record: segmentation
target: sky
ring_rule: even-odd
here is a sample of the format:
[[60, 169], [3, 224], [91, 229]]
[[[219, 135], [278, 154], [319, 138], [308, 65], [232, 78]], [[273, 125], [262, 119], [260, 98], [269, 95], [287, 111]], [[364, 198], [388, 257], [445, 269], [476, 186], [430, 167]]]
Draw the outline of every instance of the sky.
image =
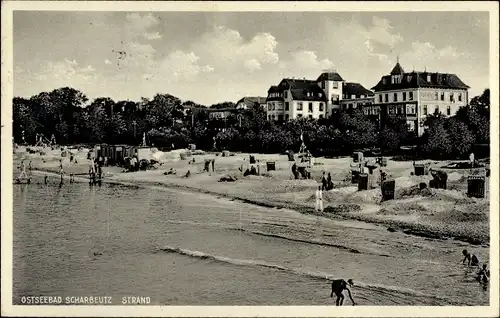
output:
[[227, 101], [236, 101], [245, 96], [267, 96], [268, 87], [279, 83], [283, 77], [305, 78], [315, 80], [324, 69], [336, 70], [347, 82], [358, 82], [369, 89], [376, 85], [380, 78], [390, 72], [398, 59], [405, 71], [426, 71], [457, 74], [470, 87], [470, 96], [476, 96], [489, 86], [489, 17], [487, 12], [123, 12], [15, 11], [14, 16], [14, 96], [29, 97], [38, 93], [68, 86], [82, 91], [91, 99], [98, 97], [110, 97], [116, 100], [139, 100], [143, 97], [150, 98], [159, 93], [165, 93], [206, 105]]

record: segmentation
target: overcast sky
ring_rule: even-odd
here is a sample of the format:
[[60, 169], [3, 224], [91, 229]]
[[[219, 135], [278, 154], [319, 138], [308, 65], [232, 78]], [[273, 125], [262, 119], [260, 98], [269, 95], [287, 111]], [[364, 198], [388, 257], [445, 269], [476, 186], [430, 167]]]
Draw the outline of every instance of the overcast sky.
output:
[[405, 71], [421, 70], [455, 73], [468, 85], [472, 96], [479, 94], [489, 86], [489, 26], [488, 13], [470, 12], [380, 12], [344, 13], [326, 12], [213, 13], [207, 12], [42, 12], [16, 11], [14, 15], [14, 95], [26, 97], [63, 86], [68, 86], [81, 90], [90, 98], [108, 96], [116, 100], [150, 97], [157, 93], [170, 93], [184, 100], [190, 100], [207, 105], [224, 101], [235, 101], [244, 96], [266, 96], [269, 86], [277, 84], [284, 77], [316, 79], [323, 69], [335, 68], [346, 81], [358, 82], [369, 89], [377, 83], [381, 76], [389, 73], [396, 62], [397, 55]]

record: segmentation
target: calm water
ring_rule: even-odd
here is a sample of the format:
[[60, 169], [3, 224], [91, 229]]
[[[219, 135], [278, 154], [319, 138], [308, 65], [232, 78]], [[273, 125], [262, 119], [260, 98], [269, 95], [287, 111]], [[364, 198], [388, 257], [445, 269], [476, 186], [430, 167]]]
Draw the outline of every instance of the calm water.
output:
[[13, 302], [19, 305], [21, 296], [32, 295], [75, 296], [113, 296], [113, 302], [118, 304], [121, 296], [149, 296], [154, 305], [321, 305], [334, 304], [326, 277], [354, 279], [353, 297], [359, 305], [476, 305], [489, 303], [489, 294], [460, 263], [462, 248], [473, 250], [482, 261], [488, 257], [489, 249], [455, 241], [433, 240], [389, 232], [382, 227], [359, 222], [329, 220], [285, 210], [263, 208], [214, 197], [153, 187], [141, 188], [105, 184], [101, 187], [90, 187], [85, 183], [75, 183], [62, 186], [34, 184], [13, 186], [14, 198], [14, 245]]

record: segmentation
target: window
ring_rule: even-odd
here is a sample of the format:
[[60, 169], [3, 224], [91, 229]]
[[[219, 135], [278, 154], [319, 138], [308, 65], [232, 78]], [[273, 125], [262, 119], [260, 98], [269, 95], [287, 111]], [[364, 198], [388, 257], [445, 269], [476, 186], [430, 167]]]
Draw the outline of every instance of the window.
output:
[[319, 110], [320, 112], [324, 111], [324, 103], [320, 103], [319, 106]]
[[287, 98], [288, 98], [288, 91], [285, 91], [284, 93], [284, 97]]
[[443, 91], [441, 94], [441, 101], [444, 101], [445, 99], [445, 95]]
[[458, 101], [462, 101], [462, 93], [459, 93], [458, 96]]
[[382, 94], [377, 95], [379, 96], [379, 102], [382, 103], [383, 101], [383, 99]]
[[406, 113], [410, 115], [414, 115], [416, 112], [415, 105], [407, 105], [406, 108]]
[[356, 95], [352, 94], [351, 97], [351, 99], [355, 99], [356, 97]]
[[406, 101], [406, 92], [404, 92], [403, 91], [402, 96], [403, 101]]
[[285, 102], [285, 111], [289, 111], [289, 102]]
[[285, 114], [285, 120], [289, 120], [289, 114]]
[[434, 113], [437, 114], [439, 113], [439, 107], [437, 104], [435, 107]]
[[268, 104], [268, 111], [271, 111], [272, 109], [272, 104], [270, 104], [272, 103]]
[[307, 97], [310, 97], [310, 92], [307, 92]]
[[313, 118], [313, 115], [309, 115], [308, 118], [311, 119]]
[[423, 108], [423, 115], [427, 115], [428, 113], [427, 105], [424, 105]]
[[317, 95], [321, 98], [322, 97], [322, 93], [320, 93]]
[[411, 90], [409, 93], [409, 100], [413, 100], [413, 93]]
[[308, 108], [309, 112], [313, 112], [313, 104], [311, 101], [308, 106]]
[[339, 88], [338, 87], [338, 83], [337, 82], [333, 82], [332, 88], [333, 87], [335, 89]]
[[410, 83], [412, 78], [412, 76], [407, 76], [407, 82]]
[[347, 109], [347, 105], [346, 104], [342, 104], [342, 110], [346, 110]]
[[360, 95], [360, 98], [365, 98], [365, 95]]
[[394, 93], [393, 95], [395, 103], [396, 101], [397, 103], [398, 98], [397, 97], [397, 93]]
[[321, 88], [324, 89], [325, 89], [325, 82], [323, 82], [325, 81], [321, 82]]
[[447, 115], [450, 116], [451, 114], [451, 106], [447, 106]]
[[435, 92], [434, 100], [435, 98], [436, 102], [439, 98], [438, 94], [439, 96], [439, 93], [437, 92]]
[[401, 106], [397, 106], [397, 114], [402, 114], [402, 107]]
[[303, 109], [303, 103], [301, 102], [297, 102], [297, 111], [302, 111]]
[[450, 93], [450, 102], [454, 102], [455, 101], [454, 98], [454, 94], [452, 93]]
[[321, 113], [319, 116], [319, 119], [323, 119], [324, 117]]
[[353, 108], [353, 104], [351, 103], [349, 103], [348, 106], [349, 109], [352, 109]]
[[388, 94], [385, 94], [385, 101], [387, 104], [388, 100]]
[[427, 76], [427, 82], [430, 83], [431, 81], [431, 76], [429, 73]]
[[394, 114], [394, 107], [393, 106], [389, 106], [389, 114]]
[[278, 115], [278, 121], [282, 122], [284, 118], [284, 116], [282, 115]]

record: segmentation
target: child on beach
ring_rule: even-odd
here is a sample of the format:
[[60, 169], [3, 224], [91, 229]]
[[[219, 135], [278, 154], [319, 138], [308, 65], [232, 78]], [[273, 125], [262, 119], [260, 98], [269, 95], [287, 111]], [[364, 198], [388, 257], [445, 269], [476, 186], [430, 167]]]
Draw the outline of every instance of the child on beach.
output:
[[465, 264], [466, 259], [468, 262], [468, 266], [478, 266], [479, 264], [478, 258], [473, 254], [469, 253], [465, 248], [462, 252], [463, 256], [464, 254], [464, 260], [463, 258], [462, 264]]
[[323, 195], [321, 186], [319, 186], [317, 191], [316, 192], [316, 201], [315, 210], [321, 212], [323, 212], [323, 204], [322, 197]]

